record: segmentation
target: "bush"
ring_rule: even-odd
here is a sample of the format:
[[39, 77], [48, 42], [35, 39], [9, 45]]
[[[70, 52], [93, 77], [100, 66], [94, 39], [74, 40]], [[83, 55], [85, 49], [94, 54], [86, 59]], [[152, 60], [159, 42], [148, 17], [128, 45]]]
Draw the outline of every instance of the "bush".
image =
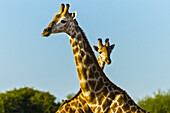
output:
[[152, 113], [170, 113], [170, 90], [167, 92], [163, 92], [159, 90], [158, 93], [154, 93], [154, 97], [148, 96], [143, 99], [142, 99], [138, 101], [138, 105], [142, 108]]
[[53, 113], [57, 110], [60, 105], [60, 103], [56, 103], [54, 102], [56, 98], [48, 92], [44, 92], [36, 90], [35, 90], [32, 88], [25, 87], [25, 88], [16, 89], [9, 91], [8, 91], [5, 93], [0, 93], [0, 113]]

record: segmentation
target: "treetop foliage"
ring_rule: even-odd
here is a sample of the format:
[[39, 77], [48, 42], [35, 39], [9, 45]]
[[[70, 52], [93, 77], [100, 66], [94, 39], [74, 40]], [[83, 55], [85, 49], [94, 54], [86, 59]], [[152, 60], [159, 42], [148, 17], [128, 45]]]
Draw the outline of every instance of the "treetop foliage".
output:
[[[61, 104], [60, 102], [56, 103], [55, 104], [55, 100], [56, 98], [48, 92], [39, 91], [32, 88], [26, 87], [24, 88], [17, 89], [15, 88], [14, 90], [8, 91], [4, 93], [0, 93], [0, 113], [55, 113]], [[149, 112], [154, 113], [170, 113], [170, 90], [166, 92], [160, 90], [156, 93], [154, 93], [154, 96], [146, 96], [145, 98], [138, 101], [138, 105]], [[66, 96], [69, 100], [74, 94], [75, 93], [72, 93]]]
[[160, 90], [159, 89], [157, 93], [154, 93], [154, 97], [148, 96], [145, 97], [145, 98], [138, 101], [138, 105], [142, 108], [152, 113], [170, 113], [170, 89], [168, 92], [164, 92]]
[[0, 113], [41, 113], [53, 113], [57, 110], [60, 105], [60, 103], [56, 103], [54, 102], [56, 98], [48, 92], [44, 92], [36, 90], [35, 90], [32, 88], [25, 87], [25, 88], [16, 89], [9, 91], [8, 91], [5, 93], [0, 93]]
[[76, 93], [72, 93], [67, 95], [67, 99], [71, 99], [75, 94]]

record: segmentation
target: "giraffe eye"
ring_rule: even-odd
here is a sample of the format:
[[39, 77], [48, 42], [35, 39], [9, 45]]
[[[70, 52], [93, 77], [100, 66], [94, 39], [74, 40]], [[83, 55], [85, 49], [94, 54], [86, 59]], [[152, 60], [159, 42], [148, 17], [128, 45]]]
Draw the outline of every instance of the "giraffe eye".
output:
[[61, 19], [61, 23], [66, 23], [68, 21], [62, 20]]
[[102, 52], [99, 52], [100, 55]]

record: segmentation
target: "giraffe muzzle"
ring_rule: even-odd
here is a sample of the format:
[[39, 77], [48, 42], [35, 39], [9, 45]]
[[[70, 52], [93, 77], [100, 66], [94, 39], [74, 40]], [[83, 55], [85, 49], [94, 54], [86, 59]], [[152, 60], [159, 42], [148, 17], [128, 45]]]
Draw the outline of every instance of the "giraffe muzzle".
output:
[[106, 64], [111, 64], [111, 60], [109, 59], [107, 59], [106, 62]]
[[44, 36], [48, 37], [51, 33], [51, 28], [45, 28], [42, 34], [43, 38]]

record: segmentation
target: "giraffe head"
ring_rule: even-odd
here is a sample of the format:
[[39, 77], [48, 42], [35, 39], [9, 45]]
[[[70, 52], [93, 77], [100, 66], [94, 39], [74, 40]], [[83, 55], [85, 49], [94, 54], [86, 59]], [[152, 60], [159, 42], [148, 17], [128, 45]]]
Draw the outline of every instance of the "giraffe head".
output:
[[72, 13], [70, 13], [68, 12], [69, 8], [69, 4], [66, 4], [66, 6], [63, 4], [61, 4], [60, 10], [58, 14], [57, 12], [54, 18], [47, 27], [48, 28], [45, 28], [42, 34], [42, 36], [48, 36], [53, 33], [59, 33], [63, 32], [68, 33], [71, 31], [71, 27], [75, 21], [74, 21], [76, 17], [77, 13], [76, 11]]
[[105, 64], [110, 64], [111, 62], [110, 55], [115, 46], [115, 44], [110, 45], [109, 43], [109, 39], [107, 38], [105, 41], [106, 44], [104, 46], [102, 43], [102, 39], [100, 38], [98, 39], [99, 47], [95, 46], [93, 46], [94, 50], [98, 52], [101, 58], [101, 61], [107, 63]]

